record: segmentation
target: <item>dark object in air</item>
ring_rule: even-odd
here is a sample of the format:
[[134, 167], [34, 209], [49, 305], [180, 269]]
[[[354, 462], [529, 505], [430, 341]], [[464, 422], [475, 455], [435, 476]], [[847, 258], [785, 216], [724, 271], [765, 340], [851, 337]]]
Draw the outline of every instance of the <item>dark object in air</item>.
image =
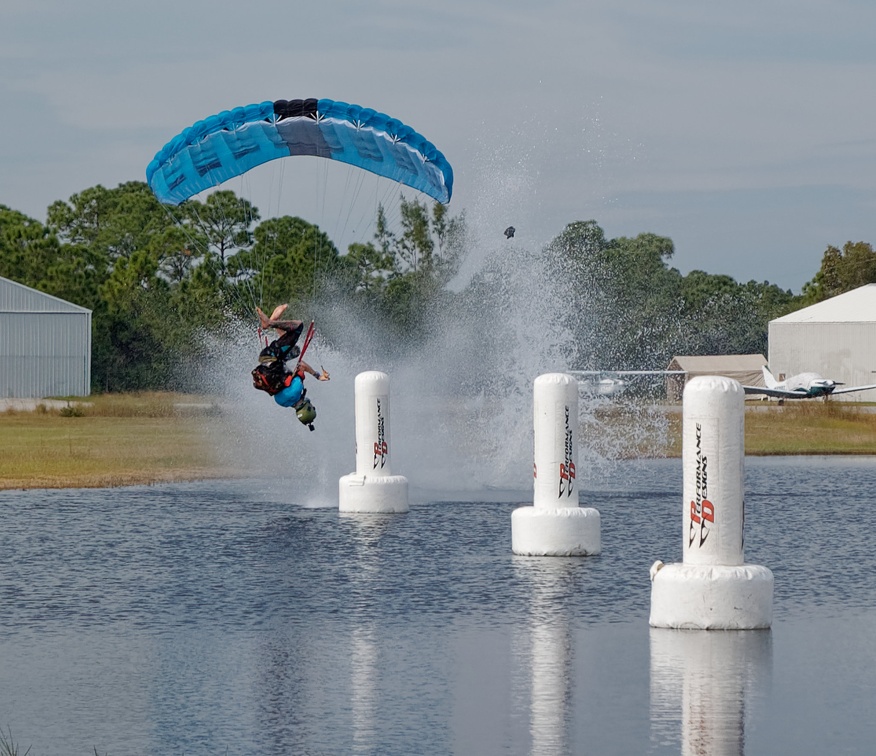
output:
[[516, 229], [512, 226], [509, 226], [509, 227], [505, 229], [504, 234], [507, 239], [514, 237]]

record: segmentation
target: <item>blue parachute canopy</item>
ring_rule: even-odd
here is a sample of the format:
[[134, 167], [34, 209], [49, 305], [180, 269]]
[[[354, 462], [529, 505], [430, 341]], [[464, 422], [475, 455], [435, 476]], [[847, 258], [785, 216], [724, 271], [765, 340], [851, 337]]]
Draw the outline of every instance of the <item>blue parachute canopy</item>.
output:
[[390, 116], [356, 105], [325, 99], [269, 101], [225, 111], [197, 122], [175, 137], [161, 149], [147, 167], [146, 178], [156, 197], [163, 203], [176, 205], [208, 188], [218, 185], [270, 160], [296, 155], [312, 155], [348, 163], [412, 187], [443, 203], [450, 202], [453, 181], [452, 168], [440, 151], [416, 131]]

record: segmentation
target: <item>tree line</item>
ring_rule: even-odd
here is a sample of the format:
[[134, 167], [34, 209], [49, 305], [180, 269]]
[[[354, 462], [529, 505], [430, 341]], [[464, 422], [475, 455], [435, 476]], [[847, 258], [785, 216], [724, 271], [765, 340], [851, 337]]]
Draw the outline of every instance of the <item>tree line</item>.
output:
[[373, 240], [351, 244], [343, 255], [320, 227], [291, 215], [262, 220], [257, 207], [226, 189], [170, 210], [158, 202], [144, 182], [128, 182], [110, 190], [98, 185], [49, 206], [45, 224], [0, 204], [0, 275], [93, 310], [92, 375], [94, 391], [203, 388], [191, 367], [209, 358], [208, 334], [219, 335], [236, 323], [253, 321], [253, 308], [289, 301], [292, 311], [320, 320], [320, 334], [338, 349], [362, 349], [344, 318], [379, 325], [390, 350], [398, 355], [426, 343], [436, 330], [455, 328], [454, 321], [506, 306], [508, 278], [536, 260], [544, 279], [563, 283], [564, 301], [551, 316], [567, 336], [563, 346], [569, 369], [649, 369], [665, 367], [675, 354], [766, 353], [767, 323], [777, 316], [876, 280], [876, 252], [864, 241], [826, 250], [820, 269], [799, 296], [768, 282], [739, 283], [730, 277], [696, 270], [684, 275], [671, 266], [673, 240], [651, 233], [608, 239], [595, 220], [572, 222], [542, 250], [522, 250], [509, 242], [496, 276], [486, 266], [460, 288], [447, 287], [465, 258], [475, 252], [464, 214], [450, 216], [445, 205], [402, 199], [394, 227], [379, 207]]

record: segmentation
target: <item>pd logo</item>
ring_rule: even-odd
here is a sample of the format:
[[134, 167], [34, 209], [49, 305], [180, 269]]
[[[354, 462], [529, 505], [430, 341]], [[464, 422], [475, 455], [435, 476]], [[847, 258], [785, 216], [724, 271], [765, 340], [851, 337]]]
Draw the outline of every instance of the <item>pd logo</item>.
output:
[[695, 499], [690, 502], [689, 547], [693, 547], [698, 539], [697, 547], [702, 547], [705, 543], [715, 522], [715, 505], [708, 499], [707, 462], [707, 456], [702, 453], [702, 432], [701, 425], [696, 423], [696, 470]]
[[558, 497], [570, 497], [574, 489], [574, 485], [576, 474], [575, 465], [573, 461], [573, 446], [572, 431], [570, 423], [570, 410], [569, 406], [565, 406], [565, 431], [564, 454], [564, 461], [560, 463]]
[[388, 445], [385, 439], [385, 421], [382, 412], [380, 397], [376, 399], [377, 413], [377, 439], [374, 444], [373, 469], [382, 468], [385, 466], [388, 454]]

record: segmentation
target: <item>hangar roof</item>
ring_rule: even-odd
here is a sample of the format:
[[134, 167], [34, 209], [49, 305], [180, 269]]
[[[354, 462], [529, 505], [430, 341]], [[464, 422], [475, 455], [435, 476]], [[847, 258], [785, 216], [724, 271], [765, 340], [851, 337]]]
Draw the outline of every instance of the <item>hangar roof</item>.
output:
[[37, 290], [6, 278], [0, 277], [0, 312], [29, 314], [40, 313], [90, 313], [88, 309], [46, 293]]
[[805, 323], [876, 322], [876, 284], [868, 284], [858, 288], [770, 321], [772, 323]]

